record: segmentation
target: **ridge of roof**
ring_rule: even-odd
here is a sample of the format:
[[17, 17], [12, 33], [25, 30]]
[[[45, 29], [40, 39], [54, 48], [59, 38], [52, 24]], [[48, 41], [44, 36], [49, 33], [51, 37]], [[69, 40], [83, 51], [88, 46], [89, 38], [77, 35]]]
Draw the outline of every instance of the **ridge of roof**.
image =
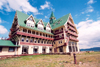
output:
[[[70, 13], [66, 15], [65, 15], [58, 19], [53, 21], [54, 22], [50, 24], [51, 28], [54, 29], [64, 25], [68, 19], [70, 14]], [[15, 11], [17, 12], [18, 22], [20, 26], [33, 29], [35, 30], [39, 30], [37, 29], [35, 28], [37, 27], [33, 28], [26, 26], [25, 21], [25, 20], [30, 16], [26, 14], [19, 11]], [[34, 16], [34, 19], [36, 23], [37, 24], [39, 20], [38, 18], [37, 20]], [[45, 26], [45, 28], [48, 22], [43, 22]], [[46, 32], [46, 30], [41, 30], [42, 32]], [[53, 33], [48, 32], [48, 34], [52, 34]], [[54, 16], [53, 14], [52, 16]]]
[[[34, 28], [27, 26], [26, 27], [25, 20], [30, 16], [26, 14], [19, 11], [15, 11], [17, 12], [18, 23], [20, 26], [28, 28], [39, 31], [50, 34], [54, 35], [52, 33], [48, 32], [45, 30], [40, 30], [35, 27]], [[37, 24], [39, 20], [39, 19], [34, 18], [34, 19], [36, 23]], [[45, 25], [45, 27], [47, 23], [45, 22], [43, 22]]]
[[54, 21], [51, 25], [52, 29], [54, 29], [64, 25], [68, 19], [70, 14], [70, 13], [66, 15], [65, 15], [58, 19]]

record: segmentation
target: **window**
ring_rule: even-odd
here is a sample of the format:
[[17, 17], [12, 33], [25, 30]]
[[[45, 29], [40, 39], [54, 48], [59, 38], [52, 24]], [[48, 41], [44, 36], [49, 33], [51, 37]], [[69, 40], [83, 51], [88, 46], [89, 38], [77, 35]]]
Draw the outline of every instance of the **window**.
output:
[[28, 29], [28, 33], [31, 33], [30, 29], [29, 31]]
[[40, 40], [38, 40], [38, 43], [40, 43]]
[[59, 35], [59, 38], [63, 37], [61, 36], [63, 35]]
[[72, 42], [72, 45], [74, 45], [74, 42]]
[[27, 32], [27, 30], [25, 29], [23, 29], [23, 32]]
[[24, 39], [23, 37], [21, 41], [22, 41], [23, 43]]
[[62, 44], [62, 39], [61, 42]]
[[60, 45], [60, 40], [59, 43]]
[[31, 21], [33, 21], [32, 17], [28, 19]]
[[30, 26], [30, 23], [27, 23], [27, 26]]
[[44, 45], [46, 42], [47, 41], [44, 41]]
[[69, 40], [69, 45], [71, 45], [71, 42]]
[[28, 42], [28, 38], [27, 37], [26, 42]]
[[36, 40], [33, 41], [36, 43]]
[[50, 32], [52, 31], [47, 29], [47, 30], [45, 31]]
[[38, 27], [38, 29], [43, 30], [45, 30], [41, 27]]
[[31, 39], [30, 42], [33, 42], [33, 39]]
[[76, 45], [77, 45], [76, 41], [75, 44]]
[[9, 47], [9, 52], [14, 52], [15, 48], [13, 47]]
[[0, 52], [2, 52], [2, 47], [0, 47]]
[[61, 32], [61, 29], [59, 29], [59, 32]]
[[55, 42], [54, 43], [55, 45]]
[[43, 40], [40, 42], [43, 43]]

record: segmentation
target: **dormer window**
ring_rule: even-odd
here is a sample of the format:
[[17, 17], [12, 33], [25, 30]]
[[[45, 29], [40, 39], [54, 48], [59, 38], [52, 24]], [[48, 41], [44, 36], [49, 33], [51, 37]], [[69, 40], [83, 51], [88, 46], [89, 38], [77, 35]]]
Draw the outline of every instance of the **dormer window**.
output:
[[30, 27], [34, 28], [35, 24], [34, 19], [31, 15], [26, 21], [26, 25]]
[[38, 23], [38, 29], [43, 30], [44, 30], [44, 25], [41, 19]]
[[49, 23], [48, 23], [46, 27], [46, 31], [49, 32], [51, 32], [51, 29]]
[[28, 19], [31, 21], [33, 21], [32, 17]]

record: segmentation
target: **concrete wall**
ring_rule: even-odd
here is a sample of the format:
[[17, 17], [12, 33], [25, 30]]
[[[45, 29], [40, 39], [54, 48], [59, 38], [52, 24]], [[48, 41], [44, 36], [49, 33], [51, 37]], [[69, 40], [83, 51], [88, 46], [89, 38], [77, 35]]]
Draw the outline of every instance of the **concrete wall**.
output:
[[[15, 51], [13, 52], [9, 52], [9, 47], [2, 47], [2, 52], [0, 52], [0, 56], [7, 55], [15, 55]], [[16, 54], [18, 54], [18, 50], [17, 49]]]

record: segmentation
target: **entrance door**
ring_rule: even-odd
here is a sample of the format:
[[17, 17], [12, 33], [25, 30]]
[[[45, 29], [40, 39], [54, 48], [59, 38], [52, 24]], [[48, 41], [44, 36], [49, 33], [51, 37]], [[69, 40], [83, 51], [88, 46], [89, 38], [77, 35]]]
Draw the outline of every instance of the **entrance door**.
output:
[[57, 48], [54, 48], [54, 52], [57, 52]]
[[36, 53], [38, 53], [38, 49], [34, 48], [33, 52]]
[[28, 54], [28, 48], [22, 48], [22, 54]]
[[59, 48], [59, 52], [63, 52], [63, 46], [62, 46], [60, 47]]
[[43, 47], [42, 53], [46, 53], [46, 49], [44, 48]]

